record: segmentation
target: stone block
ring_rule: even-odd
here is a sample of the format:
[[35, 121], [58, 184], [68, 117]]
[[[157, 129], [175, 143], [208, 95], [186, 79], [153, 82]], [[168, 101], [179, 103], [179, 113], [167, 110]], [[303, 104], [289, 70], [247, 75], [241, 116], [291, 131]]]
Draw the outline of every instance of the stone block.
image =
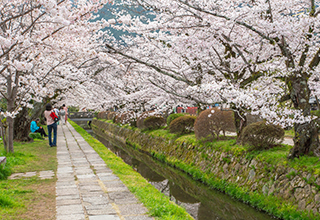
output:
[[121, 215], [133, 215], [144, 214], [148, 212], [148, 210], [141, 204], [130, 204], [128, 205], [122, 205], [118, 206], [118, 207], [120, 211]]

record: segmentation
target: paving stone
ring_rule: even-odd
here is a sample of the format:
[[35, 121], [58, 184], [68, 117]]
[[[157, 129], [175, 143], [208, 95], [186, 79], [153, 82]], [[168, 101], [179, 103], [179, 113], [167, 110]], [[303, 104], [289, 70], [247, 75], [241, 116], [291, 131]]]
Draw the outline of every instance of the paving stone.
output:
[[58, 196], [56, 197], [56, 201], [61, 200], [70, 200], [79, 199], [80, 201], [80, 195], [79, 194], [75, 194], [73, 195], [68, 195]]
[[79, 193], [78, 189], [76, 188], [59, 188], [57, 189], [56, 190], [56, 195], [59, 196], [71, 195], [75, 195]]
[[135, 198], [118, 198], [120, 199], [109, 200], [111, 201], [118, 205], [132, 204], [136, 204], [141, 203]]
[[100, 186], [101, 185], [84, 185], [86, 186], [82, 185], [78, 187], [80, 188], [80, 190], [96, 191], [101, 191], [102, 190]]
[[64, 166], [66, 167], [62, 167], [57, 169], [57, 173], [61, 174], [62, 173], [68, 173], [73, 172], [73, 168], [70, 166], [71, 167]]
[[37, 173], [35, 172], [28, 172], [23, 175], [21, 176], [24, 177], [33, 177], [37, 175]]
[[12, 174], [12, 175], [7, 178], [9, 179], [17, 179], [21, 178], [24, 174], [25, 173], [16, 173]]
[[108, 173], [112, 174], [113, 173], [112, 170], [109, 169], [104, 167], [100, 167], [94, 166], [94, 170], [95, 170], [97, 174], [104, 173]]
[[104, 185], [107, 187], [121, 187], [126, 186], [119, 180], [115, 180], [117, 181], [103, 181]]
[[74, 181], [75, 179], [74, 175], [73, 174], [71, 175], [72, 174], [68, 175], [58, 175], [57, 173], [58, 180], [61, 181]]
[[144, 214], [149, 211], [141, 204], [129, 204], [131, 205], [126, 205], [118, 206], [119, 209], [121, 214], [124, 215], [129, 215]]
[[138, 216], [125, 216], [124, 219], [127, 220], [154, 220], [154, 218], [142, 215]]
[[109, 204], [109, 202], [108, 198], [102, 197], [83, 197], [83, 201], [86, 205], [90, 206], [91, 205], [105, 205]]
[[99, 205], [89, 204], [85, 204], [84, 206], [86, 210], [99, 210], [97, 209], [101, 210], [105, 210], [103, 209], [108, 210], [106, 209], [115, 211], [111, 204], [107, 203], [109, 204]]
[[112, 181], [120, 179], [116, 176], [114, 175], [107, 175], [109, 176], [105, 176], [99, 177], [100, 180], [105, 181]]
[[88, 206], [85, 205], [85, 208], [89, 216], [90, 215], [116, 215], [116, 213], [115, 209], [113, 209], [111, 205], [102, 205], [104, 206], [100, 205]]
[[79, 204], [79, 205], [81, 204], [81, 200], [79, 199], [70, 199], [66, 200], [57, 200], [56, 202], [56, 206], [70, 205]]
[[86, 168], [88, 169], [80, 169], [75, 171], [76, 175], [81, 175], [94, 174], [93, 170]]
[[86, 174], [84, 175], [77, 175], [77, 178], [80, 179], [96, 179], [96, 175], [92, 174]]
[[87, 210], [88, 215], [115, 215], [117, 214], [115, 210], [102, 210], [98, 209], [96, 210]]
[[68, 215], [57, 215], [57, 220], [84, 220], [86, 219], [84, 214], [72, 214]]
[[80, 214], [84, 213], [82, 205], [76, 204], [75, 205], [59, 206], [56, 207], [57, 213], [57, 215], [63, 215], [76, 214]]
[[78, 188], [76, 184], [74, 183], [70, 185], [64, 185], [56, 186], [56, 190], [61, 190], [59, 191], [64, 190], [70, 190], [68, 189], [74, 190], [78, 190]]
[[[105, 173], [99, 173], [96, 175], [100, 178], [106, 177], [110, 177], [111, 175], [115, 176], [115, 175], [109, 172]], [[117, 177], [117, 176], [116, 175], [116, 177]]]
[[89, 220], [120, 220], [120, 218], [118, 216], [114, 215], [97, 215], [95, 216], [89, 216]]
[[56, 182], [56, 187], [57, 187], [60, 186], [58, 187], [63, 186], [70, 186], [75, 185], [75, 181], [66, 181], [60, 180]]
[[108, 193], [108, 194], [110, 198], [111, 199], [115, 200], [116, 199], [125, 199], [136, 198], [133, 196], [134, 195], [129, 192], [131, 191], [123, 191], [119, 192], [112, 192]]
[[50, 170], [48, 171], [40, 171], [39, 173], [39, 177], [42, 179], [52, 179], [55, 175], [54, 171]]

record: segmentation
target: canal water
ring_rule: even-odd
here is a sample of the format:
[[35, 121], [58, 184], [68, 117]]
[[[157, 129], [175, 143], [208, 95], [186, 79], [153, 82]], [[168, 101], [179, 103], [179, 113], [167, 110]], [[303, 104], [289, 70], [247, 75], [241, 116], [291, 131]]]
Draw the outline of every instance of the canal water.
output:
[[[185, 208], [188, 213], [196, 220], [270, 220], [275, 218], [263, 212], [257, 210], [243, 203], [236, 200], [225, 194], [210, 188], [204, 184], [191, 178], [189, 175], [152, 158], [152, 157], [133, 148], [127, 145], [117, 143], [117, 146], [102, 138], [94, 135], [97, 139], [118, 156], [122, 158], [124, 162], [130, 165], [146, 179], [151, 184], [161, 192], [169, 197], [171, 201]], [[88, 132], [92, 134], [92, 130], [87, 129]]]

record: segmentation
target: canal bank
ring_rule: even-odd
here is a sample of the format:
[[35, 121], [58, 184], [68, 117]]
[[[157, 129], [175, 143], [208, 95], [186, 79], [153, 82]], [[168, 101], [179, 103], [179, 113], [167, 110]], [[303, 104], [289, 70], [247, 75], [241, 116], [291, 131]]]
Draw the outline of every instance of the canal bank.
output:
[[201, 149], [193, 144], [186, 142], [180, 142], [146, 134], [137, 129], [133, 130], [102, 121], [98, 120], [93, 120], [93, 131], [100, 136], [113, 141], [117, 146], [126, 143], [137, 149], [158, 159], [191, 175], [194, 179], [199, 180], [213, 188], [220, 190], [259, 209], [264, 210], [280, 218], [287, 219], [319, 219], [319, 191], [318, 184], [320, 181], [319, 174], [317, 169], [312, 170], [301, 167], [297, 167], [293, 168], [284, 164], [277, 165], [269, 164], [258, 157], [249, 157], [241, 151], [233, 149], [229, 151], [213, 149]]
[[114, 145], [110, 139], [107, 140], [95, 135], [97, 139], [118, 156], [121, 157], [124, 162], [128, 164], [145, 178], [152, 185], [161, 192], [170, 198], [170, 200], [183, 207], [194, 219], [199, 220], [233, 219], [236, 220], [269, 220], [273, 219], [272, 217], [228, 196], [223, 193], [213, 189], [200, 182], [193, 179], [184, 172], [178, 170], [154, 158], [150, 155], [146, 154], [123, 143], [115, 142]]
[[[150, 184], [138, 173], [130, 166], [126, 164], [117, 156], [108, 149], [100, 142], [94, 138], [82, 128], [74, 122], [70, 121], [70, 123], [74, 128], [84, 139], [99, 155], [116, 176], [123, 182], [130, 192], [134, 194], [137, 199], [148, 209], [148, 215], [160, 220], [189, 220], [193, 219], [185, 210], [172, 202], [167, 197], [162, 194]], [[135, 216], [122, 219], [123, 220], [142, 220], [141, 216]], [[116, 189], [118, 186], [112, 186]]]

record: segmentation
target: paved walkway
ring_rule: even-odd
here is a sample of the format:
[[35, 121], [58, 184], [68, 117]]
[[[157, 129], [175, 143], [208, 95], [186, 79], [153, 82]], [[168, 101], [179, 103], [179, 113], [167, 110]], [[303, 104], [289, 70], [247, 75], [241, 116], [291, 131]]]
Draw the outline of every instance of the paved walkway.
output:
[[154, 219], [145, 214], [148, 211], [135, 197], [111, 170], [107, 167], [105, 163], [93, 149], [71, 125], [67, 124], [58, 126], [58, 136], [57, 149], [58, 167], [57, 174], [58, 180], [56, 184], [56, 202], [57, 220], [148, 220]]

